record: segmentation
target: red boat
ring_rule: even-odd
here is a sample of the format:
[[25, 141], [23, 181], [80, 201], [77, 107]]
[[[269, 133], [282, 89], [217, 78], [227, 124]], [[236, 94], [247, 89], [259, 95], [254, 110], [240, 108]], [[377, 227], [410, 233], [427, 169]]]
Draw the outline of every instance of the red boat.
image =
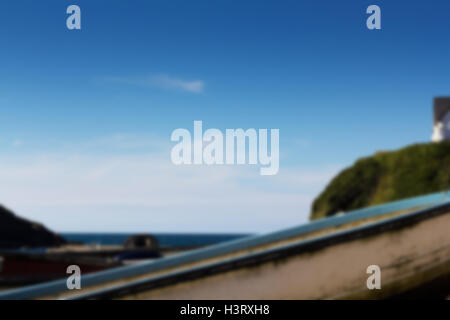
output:
[[66, 255], [56, 254], [44, 254], [8, 252], [0, 253], [0, 286], [11, 286], [36, 283], [67, 277], [67, 268], [71, 265], [78, 265], [84, 274], [107, 269], [119, 266], [123, 264], [121, 261], [108, 257], [90, 256], [76, 256], [70, 257]]

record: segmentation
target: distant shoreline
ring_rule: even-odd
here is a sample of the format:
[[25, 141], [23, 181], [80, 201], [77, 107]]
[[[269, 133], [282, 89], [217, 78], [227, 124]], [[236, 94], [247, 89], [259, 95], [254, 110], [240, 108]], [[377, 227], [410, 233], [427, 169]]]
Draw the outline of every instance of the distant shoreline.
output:
[[[210, 245], [216, 244], [222, 242], [230, 241], [250, 236], [252, 234], [214, 233], [154, 233], [148, 232], [157, 238], [160, 246], [167, 247], [192, 247]], [[70, 242], [80, 243], [88, 245], [96, 244], [101, 245], [121, 245], [131, 236], [138, 233], [131, 233], [95, 232], [61, 232], [60, 235]]]

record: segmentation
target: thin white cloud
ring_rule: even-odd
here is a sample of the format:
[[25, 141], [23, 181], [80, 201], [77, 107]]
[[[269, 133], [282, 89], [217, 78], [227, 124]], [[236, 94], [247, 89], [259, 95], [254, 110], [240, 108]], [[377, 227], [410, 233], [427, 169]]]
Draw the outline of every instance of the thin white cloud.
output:
[[130, 151], [140, 151], [144, 150], [147, 152], [151, 152], [164, 150], [168, 148], [169, 144], [167, 139], [163, 139], [159, 136], [151, 134], [116, 133], [112, 135], [100, 137], [81, 144], [75, 147], [86, 152], [98, 150], [113, 151], [115, 150], [123, 152]]
[[160, 75], [152, 78], [151, 81], [155, 86], [159, 86], [163, 88], [170, 89], [178, 89], [190, 92], [197, 93], [203, 93], [205, 85], [203, 81], [199, 80], [188, 81], [170, 77], [167, 75]]
[[16, 147], [20, 147], [24, 144], [22, 140], [20, 139], [17, 139], [13, 140], [11, 144], [12, 146], [18, 148]]
[[200, 80], [186, 80], [164, 74], [160, 75], [154, 75], [142, 77], [126, 76], [128, 77], [107, 77], [102, 79], [109, 82], [123, 83], [131, 85], [135, 85], [145, 87], [155, 87], [170, 90], [176, 90], [194, 93], [198, 94], [204, 92], [205, 85], [204, 81]]
[[39, 221], [58, 231], [186, 232], [263, 232], [307, 222], [311, 202], [338, 170], [337, 166], [296, 169], [283, 168], [278, 175], [269, 177], [259, 176], [257, 167], [245, 166], [173, 166], [167, 153], [158, 153], [129, 155], [61, 154], [48, 154], [44, 156], [17, 156], [0, 159], [0, 202], [23, 216]]

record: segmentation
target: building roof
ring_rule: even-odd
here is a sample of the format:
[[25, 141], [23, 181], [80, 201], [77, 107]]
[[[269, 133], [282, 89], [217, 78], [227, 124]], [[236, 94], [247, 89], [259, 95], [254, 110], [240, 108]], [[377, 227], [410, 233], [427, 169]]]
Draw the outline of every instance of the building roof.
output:
[[435, 124], [443, 119], [448, 112], [450, 112], [450, 97], [438, 97], [434, 99], [434, 124]]

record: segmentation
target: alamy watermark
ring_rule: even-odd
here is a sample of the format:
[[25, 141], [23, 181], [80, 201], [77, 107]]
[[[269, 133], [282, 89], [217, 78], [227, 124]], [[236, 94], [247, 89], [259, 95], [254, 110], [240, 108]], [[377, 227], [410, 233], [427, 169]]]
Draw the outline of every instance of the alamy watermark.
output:
[[367, 267], [366, 273], [371, 275], [367, 278], [366, 285], [369, 290], [379, 289], [377, 290], [381, 289], [381, 270], [379, 266], [377, 265], [371, 265]]
[[369, 30], [380, 30], [381, 28], [381, 10], [379, 6], [377, 5], [371, 5], [367, 8], [366, 13], [371, 15], [366, 19], [366, 25]]
[[179, 165], [183, 164], [188, 165], [200, 165], [204, 164], [209, 165], [240, 165], [247, 164], [254, 165], [261, 164], [260, 175], [274, 175], [278, 173], [279, 169], [279, 129], [270, 129], [270, 156], [269, 154], [268, 129], [248, 129], [244, 131], [243, 129], [226, 129], [225, 134], [221, 131], [217, 129], [209, 129], [203, 132], [203, 126], [202, 121], [194, 121], [194, 127], [193, 138], [189, 130], [180, 128], [173, 131], [171, 137], [171, 141], [180, 142], [172, 148], [171, 155], [171, 160], [175, 165]]
[[79, 6], [77, 5], [71, 5], [67, 7], [66, 13], [71, 15], [66, 19], [66, 25], [69, 30], [80, 30], [81, 28], [81, 10]]
[[[69, 30], [81, 30], [81, 8], [77, 5], [69, 5], [66, 10], [66, 13], [70, 15], [66, 20], [66, 25]], [[369, 5], [366, 10], [366, 14], [370, 14], [366, 21], [366, 25], [369, 30], [381, 30], [381, 8], [377, 5]]]
[[66, 284], [68, 289], [71, 290], [81, 290], [81, 270], [79, 266], [77, 265], [71, 265], [67, 267], [66, 273], [71, 275], [67, 278]]

